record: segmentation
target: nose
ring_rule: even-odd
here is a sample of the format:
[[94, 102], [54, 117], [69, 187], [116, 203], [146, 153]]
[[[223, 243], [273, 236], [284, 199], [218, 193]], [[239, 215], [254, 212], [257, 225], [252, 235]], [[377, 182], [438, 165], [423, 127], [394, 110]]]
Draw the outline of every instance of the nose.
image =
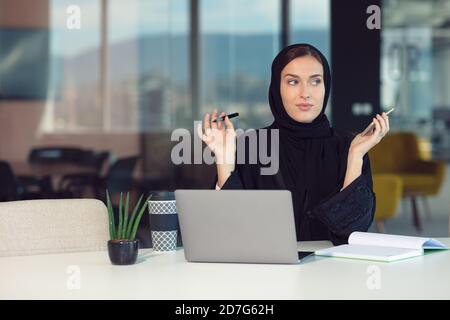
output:
[[306, 100], [310, 98], [310, 93], [308, 88], [307, 87], [307, 86], [302, 85], [300, 86], [299, 87], [299, 92], [300, 98], [304, 99]]

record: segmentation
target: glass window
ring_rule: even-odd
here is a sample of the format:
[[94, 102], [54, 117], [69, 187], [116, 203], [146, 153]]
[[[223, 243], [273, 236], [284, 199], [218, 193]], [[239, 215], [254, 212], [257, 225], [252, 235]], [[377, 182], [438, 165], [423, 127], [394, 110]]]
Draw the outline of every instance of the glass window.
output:
[[[74, 1], [64, 0], [52, 0], [51, 5], [51, 83], [44, 124], [47, 131], [58, 131], [81, 132], [91, 131], [100, 132], [137, 132], [157, 130], [186, 125], [187, 118], [191, 122], [189, 75], [189, 48], [188, 1], [112, 0], [106, 2], [107, 26], [105, 33], [107, 47], [102, 51], [101, 40], [102, 26], [101, 15], [103, 1], [81, 0]], [[81, 28], [71, 30], [66, 26], [68, 15], [67, 8], [74, 4], [80, 8]], [[106, 63], [104, 75], [106, 90], [102, 91], [101, 63]]]
[[432, 14], [434, 5], [434, 1], [415, 2], [409, 5], [395, 1], [383, 1], [383, 27], [381, 31], [382, 44], [381, 49], [381, 102], [384, 109], [395, 106], [396, 110], [393, 120], [398, 122], [395, 127], [416, 131], [418, 123], [424, 124], [430, 120], [434, 97], [431, 86], [433, 67], [433, 60], [437, 58], [432, 56], [439, 50], [433, 50], [434, 41], [433, 36], [434, 22], [425, 15], [417, 15], [418, 7], [421, 12]]
[[290, 43], [308, 43], [316, 47], [330, 60], [330, 5], [329, 0], [291, 0], [290, 9], [290, 22], [291, 26], [290, 37]]
[[450, 0], [436, 1], [404, 1], [384, 0], [382, 8], [381, 51], [381, 100], [383, 109], [395, 105], [396, 110], [391, 119], [391, 126], [394, 130], [411, 131], [431, 142], [431, 146], [421, 147], [427, 155], [431, 147], [433, 157], [448, 159], [450, 152], [450, 97], [448, 86], [450, 75], [450, 26], [449, 22]]
[[[330, 40], [330, 0], [291, 0], [290, 7], [290, 44], [299, 43], [308, 43], [319, 49], [331, 64]], [[331, 97], [328, 100], [328, 105], [326, 111], [328, 118], [331, 122], [331, 114], [332, 110]]]
[[261, 1], [257, 0], [240, 1], [236, 0], [212, 1], [201, 1], [200, 10], [200, 22], [201, 38], [200, 62], [201, 86], [200, 90], [201, 102], [200, 113], [203, 114], [217, 108], [228, 113], [239, 112], [240, 116], [233, 121], [239, 128], [255, 128], [269, 125], [273, 119], [268, 104], [268, 88], [270, 80], [270, 72], [272, 60], [279, 50], [280, 16], [280, 1], [276, 0]]
[[0, 27], [0, 100], [15, 99], [37, 99], [41, 100], [46, 99], [48, 90], [49, 64], [49, 31], [45, 28], [24, 28]]
[[[98, 91], [100, 56], [99, 58], [100, 36], [100, 1], [84, 0], [73, 1], [69, 0], [51, 0], [50, 6], [50, 83], [47, 102], [42, 129], [46, 131], [96, 131], [102, 127], [102, 109], [99, 102]], [[71, 29], [67, 26], [67, 22], [71, 15], [67, 10], [70, 6], [76, 4], [80, 10], [80, 29]]]
[[149, 131], [165, 129], [185, 124], [187, 118], [191, 121], [188, 70], [189, 56], [188, 1], [159, 1], [137, 0], [126, 1], [120, 0], [110, 0], [108, 9], [109, 13], [108, 34], [108, 100], [110, 108], [110, 129], [116, 131]]

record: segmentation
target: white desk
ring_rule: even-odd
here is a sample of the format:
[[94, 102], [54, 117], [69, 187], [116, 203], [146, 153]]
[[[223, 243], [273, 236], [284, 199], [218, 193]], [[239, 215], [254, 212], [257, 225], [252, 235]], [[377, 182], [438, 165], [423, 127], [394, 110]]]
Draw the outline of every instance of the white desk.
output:
[[[93, 252], [0, 258], [0, 299], [179, 299], [411, 299], [450, 299], [450, 251], [443, 251], [412, 259], [389, 263], [309, 256], [300, 265], [227, 264], [211, 263], [186, 263], [182, 249], [173, 254], [156, 254], [149, 249], [140, 251], [137, 264], [130, 266], [114, 266], [110, 264], [107, 252]], [[327, 242], [305, 242], [299, 244], [300, 250], [308, 251], [329, 246]], [[450, 238], [439, 239], [450, 245]], [[378, 273], [380, 282], [373, 281]], [[79, 269], [79, 282], [75, 278]], [[81, 288], [76, 289], [78, 282]], [[377, 282], [381, 286], [377, 290]]]

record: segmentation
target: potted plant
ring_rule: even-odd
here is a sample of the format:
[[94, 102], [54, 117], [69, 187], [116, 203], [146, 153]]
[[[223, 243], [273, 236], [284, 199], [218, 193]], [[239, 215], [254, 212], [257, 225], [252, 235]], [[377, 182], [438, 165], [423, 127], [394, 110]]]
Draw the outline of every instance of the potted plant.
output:
[[111, 263], [115, 265], [127, 265], [134, 264], [137, 258], [139, 241], [135, 239], [135, 238], [140, 221], [151, 197], [151, 195], [147, 198], [143, 204], [141, 204], [144, 195], [141, 195], [137, 203], [131, 213], [129, 211], [129, 193], [126, 194], [125, 205], [123, 206], [122, 192], [120, 195], [118, 214], [118, 224], [115, 223], [115, 216], [113, 207], [108, 190], [107, 190], [107, 205], [109, 220], [109, 225], [110, 239], [108, 242], [108, 252]]

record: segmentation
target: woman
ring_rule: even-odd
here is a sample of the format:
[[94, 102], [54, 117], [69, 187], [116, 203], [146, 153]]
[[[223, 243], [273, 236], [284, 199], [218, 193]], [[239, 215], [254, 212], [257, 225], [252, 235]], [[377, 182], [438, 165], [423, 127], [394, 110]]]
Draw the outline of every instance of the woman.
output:
[[[280, 169], [276, 175], [262, 175], [260, 170], [263, 166], [259, 160], [256, 164], [236, 164], [236, 133], [230, 120], [226, 117], [223, 122], [213, 122], [219, 115], [217, 109], [211, 114], [206, 114], [203, 121], [204, 131], [199, 125], [198, 132], [202, 139], [215, 154], [217, 167], [217, 189], [289, 189], [292, 194], [297, 236], [297, 240], [330, 240], [335, 244], [346, 243], [350, 234], [354, 231], [367, 231], [372, 222], [375, 210], [375, 196], [372, 190], [372, 178], [367, 152], [378, 143], [389, 130], [389, 121], [385, 113], [378, 115], [373, 119], [374, 129], [367, 134], [360, 134], [353, 136], [340, 134], [330, 127], [325, 111], [330, 91], [331, 79], [328, 62], [319, 50], [308, 44], [296, 44], [285, 48], [274, 58], [269, 93], [269, 104], [275, 121], [264, 130], [279, 130], [279, 159]], [[335, 112], [340, 112], [337, 105]]]

